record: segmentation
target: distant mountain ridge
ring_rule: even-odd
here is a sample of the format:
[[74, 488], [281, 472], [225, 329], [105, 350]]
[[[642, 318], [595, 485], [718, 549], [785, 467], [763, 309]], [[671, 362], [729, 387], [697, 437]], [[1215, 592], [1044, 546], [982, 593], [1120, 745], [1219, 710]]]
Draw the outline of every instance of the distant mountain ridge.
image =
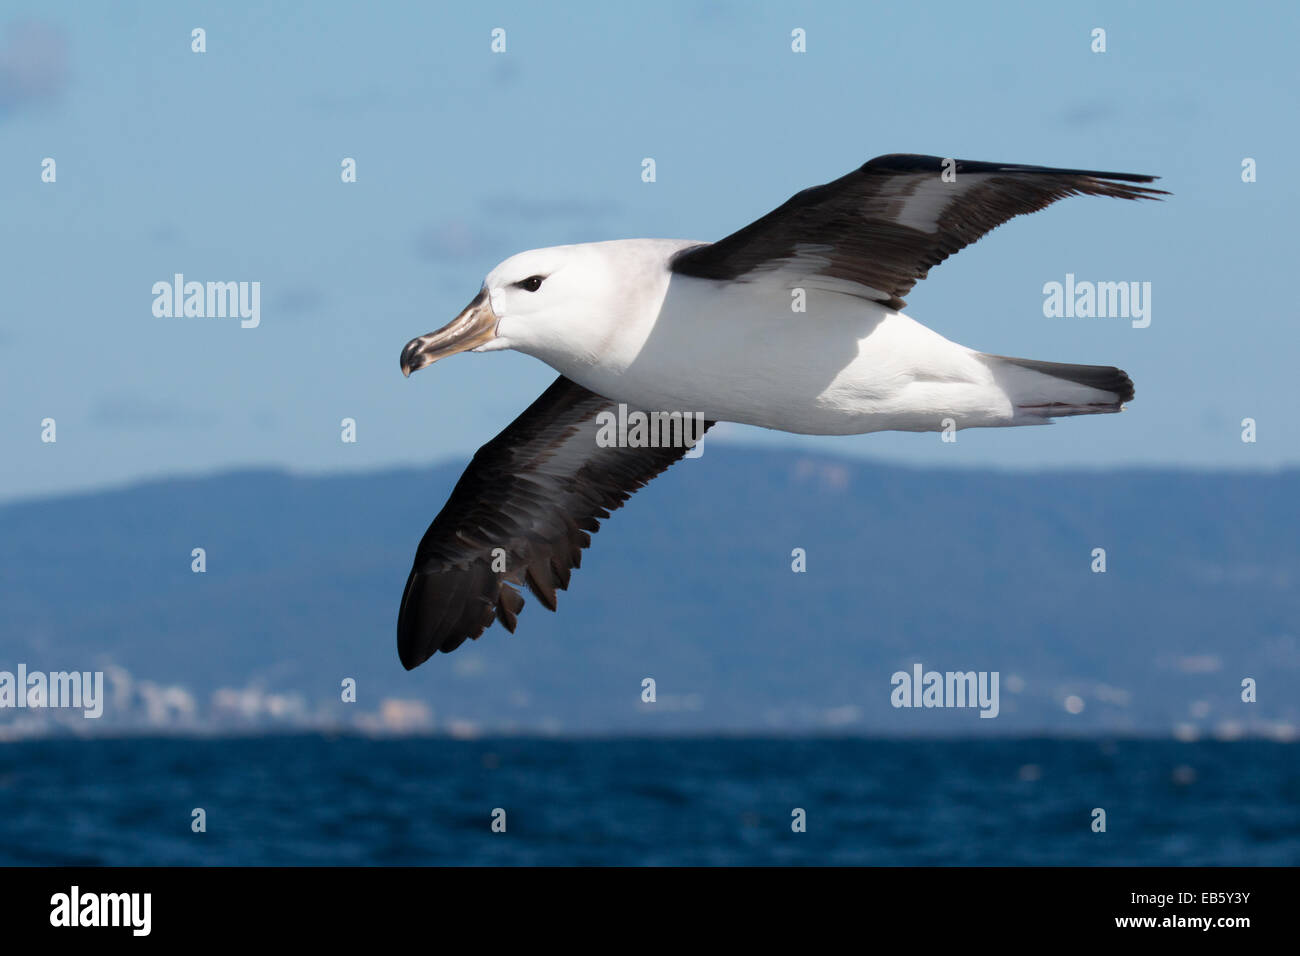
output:
[[[97, 730], [131, 726], [334, 725], [397, 729], [595, 733], [821, 730], [876, 734], [1114, 732], [1288, 735], [1300, 722], [1300, 473], [1197, 473], [1168, 470], [1020, 473], [913, 468], [716, 444], [657, 479], [602, 526], [554, 616], [529, 594], [515, 636], [495, 625], [478, 641], [406, 673], [397, 661], [394, 631], [398, 603], [416, 544], [463, 469], [463, 463], [322, 478], [257, 470], [146, 482], [128, 488], [0, 506], [0, 669], [109, 670], [113, 689]], [[999, 672], [1002, 701], [997, 719], [983, 720], [972, 710], [891, 707], [891, 673], [924, 669]], [[1258, 703], [1240, 701], [1244, 678], [1258, 682]], [[205, 549], [206, 573], [191, 571], [194, 548]], [[356, 681], [356, 703], [340, 700], [346, 678]], [[641, 701], [645, 679], [654, 680], [655, 703]], [[1105, 573], [1093, 573], [1096, 548], [1105, 549]], [[795, 573], [796, 549], [803, 549], [807, 571]], [[0, 729], [20, 715], [0, 709]], [[86, 725], [54, 714], [75, 732]]]

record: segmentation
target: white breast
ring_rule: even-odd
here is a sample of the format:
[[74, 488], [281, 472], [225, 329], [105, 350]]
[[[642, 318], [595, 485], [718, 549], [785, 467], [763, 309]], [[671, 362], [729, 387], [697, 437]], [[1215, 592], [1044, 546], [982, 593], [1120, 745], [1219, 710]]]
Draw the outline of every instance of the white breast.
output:
[[940, 430], [946, 417], [955, 418], [959, 426], [1010, 422], [1011, 402], [994, 386], [991, 372], [973, 351], [948, 340], [906, 316], [869, 300], [807, 288], [802, 311], [795, 311], [793, 290], [762, 282], [723, 283], [680, 276], [665, 277], [653, 294], [623, 315], [595, 363], [566, 363], [563, 356], [545, 356], [557, 369], [590, 389], [639, 409], [701, 413], [707, 418], [811, 434], [851, 434], [885, 429]]

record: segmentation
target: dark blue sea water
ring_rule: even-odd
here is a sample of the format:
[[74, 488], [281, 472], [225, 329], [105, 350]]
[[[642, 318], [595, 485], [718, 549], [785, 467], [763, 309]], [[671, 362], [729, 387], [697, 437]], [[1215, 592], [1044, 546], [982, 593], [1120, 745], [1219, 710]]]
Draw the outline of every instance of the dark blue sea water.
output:
[[[0, 745], [0, 863], [90, 865], [533, 864], [1018, 864], [1295, 865], [1300, 858], [1300, 746], [1258, 741], [1187, 743], [1133, 740], [882, 741], [849, 739], [385, 740], [307, 736], [230, 739], [45, 740]], [[806, 810], [807, 832], [791, 832], [793, 808]], [[1091, 831], [1092, 809], [1106, 810], [1106, 833]], [[206, 833], [191, 832], [193, 809], [206, 810]], [[505, 809], [506, 833], [490, 831], [495, 808]]]

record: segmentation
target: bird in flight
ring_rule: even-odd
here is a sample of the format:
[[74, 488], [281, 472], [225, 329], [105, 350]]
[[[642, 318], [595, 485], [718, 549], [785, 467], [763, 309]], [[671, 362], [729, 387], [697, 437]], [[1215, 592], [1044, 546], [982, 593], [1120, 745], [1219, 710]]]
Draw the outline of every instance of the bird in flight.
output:
[[477, 296], [449, 325], [408, 342], [400, 359], [404, 375], [457, 352], [511, 349], [535, 356], [561, 374], [508, 428], [479, 449], [419, 544], [400, 605], [397, 632], [400, 661], [408, 669], [480, 635], [496, 620], [513, 633], [526, 588], [552, 612], [600, 521], [684, 454], [705, 429], [720, 420], [817, 435], [1046, 424], [1056, 417], [1117, 412], [1135, 395], [1130, 377], [1117, 367], [1054, 363], [982, 353], [951, 341], [903, 314], [904, 296], [938, 263], [1010, 219], [1076, 194], [1141, 200], [1167, 194], [1145, 186], [1153, 176], [891, 154], [873, 159], [836, 181], [803, 190], [778, 208], [718, 242], [654, 239], [623, 240], [529, 250], [508, 258], [490, 272]]

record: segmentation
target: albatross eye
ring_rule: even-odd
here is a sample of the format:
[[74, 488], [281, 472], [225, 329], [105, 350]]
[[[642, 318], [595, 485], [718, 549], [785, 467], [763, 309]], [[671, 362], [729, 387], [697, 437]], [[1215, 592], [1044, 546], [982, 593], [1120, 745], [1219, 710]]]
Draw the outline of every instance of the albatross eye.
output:
[[530, 292], [537, 292], [544, 280], [544, 276], [535, 275], [515, 283], [515, 285], [520, 288]]

